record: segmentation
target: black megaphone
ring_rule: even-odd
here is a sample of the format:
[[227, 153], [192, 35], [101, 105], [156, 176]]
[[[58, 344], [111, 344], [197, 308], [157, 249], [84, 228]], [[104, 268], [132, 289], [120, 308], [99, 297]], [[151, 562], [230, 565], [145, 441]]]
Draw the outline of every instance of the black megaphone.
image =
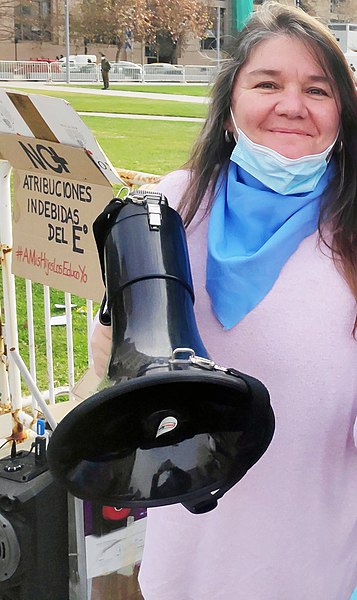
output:
[[101, 321], [112, 326], [112, 347], [108, 370], [96, 393], [66, 415], [53, 432], [48, 447], [48, 463], [52, 475], [76, 497], [109, 506], [142, 508], [180, 503], [193, 513], [203, 513], [215, 508], [220, 497], [241, 479], [265, 452], [272, 439], [275, 422], [268, 391], [260, 381], [234, 369], [219, 366], [209, 357], [199, 334], [193, 310], [194, 296], [185, 231], [181, 218], [162, 194], [141, 189], [130, 193], [125, 199], [113, 199], [93, 225], [106, 291], [101, 310]]

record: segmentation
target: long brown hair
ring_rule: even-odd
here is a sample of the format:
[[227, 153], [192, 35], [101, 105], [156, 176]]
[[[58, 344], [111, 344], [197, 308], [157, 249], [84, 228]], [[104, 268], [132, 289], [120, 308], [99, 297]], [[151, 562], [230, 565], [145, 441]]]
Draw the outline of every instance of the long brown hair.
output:
[[[230, 158], [235, 142], [225, 140], [225, 124], [230, 117], [231, 96], [236, 77], [249, 58], [253, 49], [262, 41], [278, 35], [293, 36], [303, 42], [318, 60], [328, 79], [340, 108], [340, 131], [334, 150], [336, 173], [324, 195], [320, 213], [318, 228], [320, 241], [330, 248], [334, 262], [344, 277], [357, 301], [357, 94], [353, 74], [334, 37], [324, 25], [298, 8], [284, 6], [276, 2], [268, 2], [259, 7], [236, 38], [229, 59], [225, 60], [213, 86], [207, 119], [192, 149], [190, 158], [185, 166], [190, 172], [189, 182], [178, 208], [182, 215], [186, 226], [191, 223], [204, 197], [207, 199], [206, 212], [211, 208], [219, 175], [227, 171]], [[357, 331], [357, 316], [352, 330], [356, 338]]]

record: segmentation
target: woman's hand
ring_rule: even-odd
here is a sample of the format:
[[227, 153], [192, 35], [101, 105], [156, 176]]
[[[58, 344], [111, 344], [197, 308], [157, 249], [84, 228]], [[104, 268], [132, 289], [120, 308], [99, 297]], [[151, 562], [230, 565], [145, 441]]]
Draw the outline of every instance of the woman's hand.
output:
[[112, 339], [112, 330], [110, 326], [106, 326], [101, 324], [97, 315], [94, 320], [94, 324], [90, 341], [94, 368], [97, 375], [101, 378], [106, 374], [111, 349]]

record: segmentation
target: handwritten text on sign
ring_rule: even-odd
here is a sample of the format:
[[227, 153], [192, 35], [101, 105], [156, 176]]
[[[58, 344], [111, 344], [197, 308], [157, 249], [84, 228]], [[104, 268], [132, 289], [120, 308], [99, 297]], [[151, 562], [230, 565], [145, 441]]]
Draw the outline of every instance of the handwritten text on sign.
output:
[[47, 277], [51, 273], [62, 275], [66, 277], [72, 278], [83, 283], [87, 283], [88, 277], [86, 273], [86, 266], [78, 264], [77, 266], [73, 266], [72, 263], [65, 260], [61, 261], [55, 258], [49, 258], [46, 252], [39, 252], [35, 249], [30, 249], [26, 247], [18, 246], [15, 252], [15, 259], [18, 261], [24, 262], [42, 269]]
[[100, 268], [92, 228], [93, 222], [112, 198], [113, 194], [111, 187], [88, 156], [81, 150], [50, 142], [25, 141], [19, 140], [18, 145], [22, 155], [19, 169], [15, 171], [14, 185], [15, 189], [14, 218], [14, 257], [13, 266], [15, 274], [23, 275], [35, 281], [95, 300], [100, 300], [103, 292]]
[[48, 230], [48, 241], [53, 241], [60, 244], [71, 244], [71, 248], [73, 252], [81, 253], [85, 252], [80, 242], [82, 234], [87, 235], [89, 226], [86, 223], [80, 224], [80, 209], [50, 200], [44, 200], [35, 195], [38, 194], [50, 196], [55, 200], [60, 199], [64, 201], [69, 201], [70, 204], [78, 202], [91, 202], [93, 198], [91, 186], [64, 180], [57, 180], [50, 178], [37, 176], [30, 174], [26, 174], [23, 183], [23, 189], [30, 193], [27, 199], [27, 213], [37, 215], [47, 220]]

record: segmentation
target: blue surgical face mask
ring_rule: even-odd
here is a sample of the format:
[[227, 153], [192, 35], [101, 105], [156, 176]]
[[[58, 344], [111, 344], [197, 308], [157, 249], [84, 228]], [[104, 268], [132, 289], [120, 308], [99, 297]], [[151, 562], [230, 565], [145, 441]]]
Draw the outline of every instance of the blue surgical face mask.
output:
[[269, 188], [283, 195], [305, 193], [313, 191], [326, 170], [331, 153], [337, 139], [324, 151], [318, 154], [309, 155], [296, 159], [290, 159], [269, 148], [251, 141], [237, 126], [231, 109], [231, 115], [238, 137], [236, 145], [230, 159]]

